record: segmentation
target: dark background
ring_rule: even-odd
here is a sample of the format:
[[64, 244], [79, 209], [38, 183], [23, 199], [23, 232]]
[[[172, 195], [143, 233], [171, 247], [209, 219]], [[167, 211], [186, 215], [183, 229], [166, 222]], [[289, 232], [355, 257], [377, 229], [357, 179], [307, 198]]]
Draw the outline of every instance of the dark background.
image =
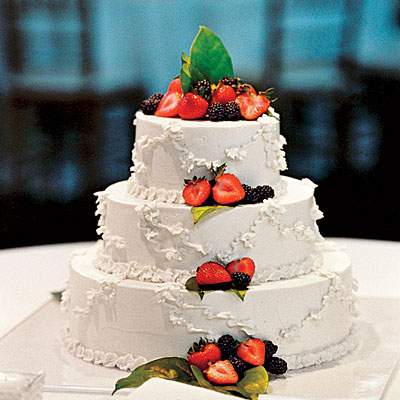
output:
[[165, 91], [169, 82], [179, 71], [181, 50], [187, 53], [200, 25], [206, 25], [220, 36], [232, 57], [236, 75], [252, 83], [259, 91], [274, 86], [278, 99], [274, 106], [281, 115], [281, 132], [287, 139], [286, 152], [289, 170], [284, 173], [297, 178], [308, 177], [319, 185], [316, 194], [317, 202], [326, 217], [319, 223], [322, 235], [398, 240], [400, 216], [396, 190], [398, 180], [400, 85], [400, 5], [398, 1], [304, 1], [199, 1], [69, 0], [0, 0], [0, 248], [96, 239], [95, 192], [116, 181], [128, 178], [134, 139], [133, 115], [142, 99], [155, 92]]

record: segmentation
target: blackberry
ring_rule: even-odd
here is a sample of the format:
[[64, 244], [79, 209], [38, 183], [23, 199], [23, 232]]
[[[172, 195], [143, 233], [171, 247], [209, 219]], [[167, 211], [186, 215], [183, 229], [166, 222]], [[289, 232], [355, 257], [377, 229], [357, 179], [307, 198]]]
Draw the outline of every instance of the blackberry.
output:
[[258, 202], [261, 202], [266, 199], [273, 198], [275, 194], [273, 188], [267, 185], [262, 185], [264, 186], [257, 186], [254, 190], [254, 191], [258, 198]]
[[246, 363], [237, 356], [233, 354], [230, 354], [227, 359], [232, 365], [236, 372], [239, 376], [243, 375], [243, 374], [247, 368], [247, 367]]
[[140, 110], [145, 114], [154, 114], [163, 96], [163, 94], [159, 93], [155, 93], [157, 94], [154, 94], [150, 97], [142, 101], [140, 106]]
[[264, 341], [265, 347], [265, 355], [266, 359], [269, 358], [270, 358], [277, 352], [278, 348], [277, 344], [276, 346], [272, 341]]
[[242, 184], [242, 186], [245, 192], [245, 196], [242, 200], [241, 202], [247, 204], [257, 203], [258, 201], [258, 195], [259, 194], [255, 193], [254, 188], [246, 184]]
[[221, 81], [221, 85], [228, 85], [233, 87], [238, 85], [238, 78], [231, 78], [225, 75]]
[[273, 357], [268, 359], [264, 365], [265, 368], [269, 373], [277, 375], [284, 374], [287, 370], [287, 365], [286, 361], [280, 358], [276, 357]]
[[238, 120], [241, 118], [240, 109], [239, 105], [234, 101], [229, 101], [225, 106], [225, 115], [228, 120]]
[[225, 108], [221, 103], [217, 102], [208, 107], [207, 113], [208, 117], [211, 121], [220, 121], [224, 119], [225, 119]]
[[251, 276], [250, 275], [243, 272], [235, 272], [231, 275], [233, 287], [239, 290], [243, 290], [247, 289], [248, 285], [249, 285], [251, 280]]
[[217, 342], [217, 346], [218, 346], [224, 358], [228, 357], [230, 355], [235, 353], [237, 344], [236, 340], [230, 335], [229, 334], [225, 334], [220, 337]]
[[210, 83], [208, 80], [204, 79], [203, 80], [197, 81], [194, 85], [192, 89], [193, 93], [200, 96], [204, 98], [208, 101], [210, 99], [211, 95], [211, 88]]

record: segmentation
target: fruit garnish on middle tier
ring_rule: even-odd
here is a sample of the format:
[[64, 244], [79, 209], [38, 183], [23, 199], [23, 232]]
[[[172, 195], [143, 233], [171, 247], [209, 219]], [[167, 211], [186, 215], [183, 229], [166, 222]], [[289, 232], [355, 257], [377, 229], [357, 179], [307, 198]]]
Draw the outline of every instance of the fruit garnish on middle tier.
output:
[[193, 120], [206, 119], [216, 122], [221, 121], [254, 120], [264, 114], [276, 117], [269, 109], [272, 99], [273, 88], [257, 92], [253, 86], [239, 78], [234, 76], [233, 65], [230, 55], [219, 37], [208, 28], [201, 26], [190, 48], [190, 54], [181, 53], [181, 69], [178, 77], [172, 80], [164, 96], [154, 95], [143, 101], [140, 107], [144, 114], [153, 114], [159, 117], [179, 117], [185, 120]]
[[252, 187], [246, 184], [242, 184], [234, 174], [225, 172], [227, 167], [225, 163], [211, 171], [214, 173], [214, 179], [208, 180], [204, 177], [198, 178], [195, 176], [191, 179], [185, 179], [183, 192], [182, 194], [186, 204], [193, 207], [191, 211], [194, 219], [195, 224], [208, 215], [216, 211], [225, 207], [232, 207], [240, 205], [260, 203], [274, 197], [274, 192], [273, 188], [267, 185], [260, 185], [256, 187]]

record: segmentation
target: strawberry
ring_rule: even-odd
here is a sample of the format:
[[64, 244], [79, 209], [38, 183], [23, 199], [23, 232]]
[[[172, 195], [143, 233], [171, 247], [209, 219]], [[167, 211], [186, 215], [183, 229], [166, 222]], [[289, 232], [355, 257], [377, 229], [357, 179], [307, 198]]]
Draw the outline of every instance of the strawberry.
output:
[[196, 276], [196, 280], [199, 285], [213, 285], [231, 283], [231, 277], [230, 275], [223, 266], [215, 262], [205, 262], [197, 271]]
[[253, 260], [247, 257], [240, 259], [230, 262], [226, 267], [227, 270], [231, 275], [236, 272], [242, 272], [247, 274], [252, 278], [254, 274], [255, 269], [255, 265]]
[[217, 384], [223, 385], [227, 385], [237, 383], [239, 379], [238, 375], [233, 366], [227, 359], [223, 361], [218, 361], [210, 366], [205, 372], [208, 380], [212, 383]]
[[155, 115], [161, 117], [174, 117], [178, 115], [179, 107], [179, 103], [183, 94], [180, 81], [180, 78], [174, 78], [169, 85], [168, 89], [166, 93], [162, 98], [154, 114]]
[[201, 350], [194, 352], [189, 355], [188, 360], [189, 365], [194, 365], [200, 369], [201, 371], [205, 371], [209, 366], [209, 365], [214, 363], [222, 359], [221, 351], [216, 344], [211, 343], [204, 346]]
[[199, 119], [205, 116], [208, 108], [208, 103], [205, 99], [200, 96], [190, 92], [184, 95], [180, 102], [179, 107], [179, 116], [183, 119]]
[[164, 117], [174, 117], [178, 115], [179, 105], [182, 96], [180, 93], [176, 92], [172, 92], [164, 95], [159, 104], [154, 114], [155, 116]]
[[261, 94], [258, 95], [254, 93], [250, 92], [249, 93], [245, 93], [238, 96], [235, 101], [239, 105], [241, 114], [246, 120], [251, 120], [255, 119], [267, 111], [270, 105], [270, 99]]
[[173, 79], [169, 85], [167, 92], [168, 93], [174, 92], [177, 93], [183, 94], [182, 88], [181, 86], [180, 77]]
[[211, 185], [206, 179], [202, 178], [197, 179], [195, 176], [192, 180], [185, 180], [185, 187], [183, 191], [183, 197], [186, 203], [191, 206], [199, 206], [205, 202], [208, 199], [211, 192]]
[[220, 85], [216, 90], [213, 95], [211, 100], [211, 104], [217, 103], [218, 102], [222, 104], [224, 107], [228, 102], [232, 101], [235, 101], [236, 97], [236, 93], [234, 89], [231, 86], [227, 85]]
[[217, 169], [216, 174], [215, 183], [212, 189], [213, 197], [216, 202], [223, 205], [230, 204], [234, 203], [239, 201], [245, 197], [245, 191], [242, 186], [239, 180], [235, 175], [228, 173], [224, 173], [226, 167], [225, 163]]
[[264, 364], [265, 358], [265, 346], [264, 342], [260, 339], [256, 338], [250, 338], [240, 344], [237, 350], [237, 355], [244, 361], [252, 365], [258, 366]]

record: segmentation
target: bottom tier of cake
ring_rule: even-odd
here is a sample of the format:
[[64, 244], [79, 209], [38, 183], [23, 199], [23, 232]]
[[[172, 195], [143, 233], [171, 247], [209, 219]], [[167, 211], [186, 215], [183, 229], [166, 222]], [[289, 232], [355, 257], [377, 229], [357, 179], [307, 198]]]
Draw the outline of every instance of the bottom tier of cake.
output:
[[202, 299], [196, 292], [188, 292], [180, 283], [168, 283], [160, 284], [129, 280], [97, 270], [93, 265], [99, 246], [76, 252], [71, 257], [69, 288], [64, 292], [62, 304], [68, 315], [69, 326], [63, 331], [63, 341], [68, 350], [82, 359], [105, 366], [131, 370], [151, 359], [168, 356], [185, 356], [189, 347], [201, 337], [215, 338], [228, 333], [240, 340], [252, 336], [270, 340], [279, 346], [278, 355], [286, 360], [290, 369], [296, 369], [338, 359], [356, 346], [356, 330], [354, 326], [354, 288], [350, 258], [341, 251], [327, 248], [323, 251], [323, 265], [311, 273], [295, 278], [251, 286], [242, 300], [232, 292], [207, 292]]

